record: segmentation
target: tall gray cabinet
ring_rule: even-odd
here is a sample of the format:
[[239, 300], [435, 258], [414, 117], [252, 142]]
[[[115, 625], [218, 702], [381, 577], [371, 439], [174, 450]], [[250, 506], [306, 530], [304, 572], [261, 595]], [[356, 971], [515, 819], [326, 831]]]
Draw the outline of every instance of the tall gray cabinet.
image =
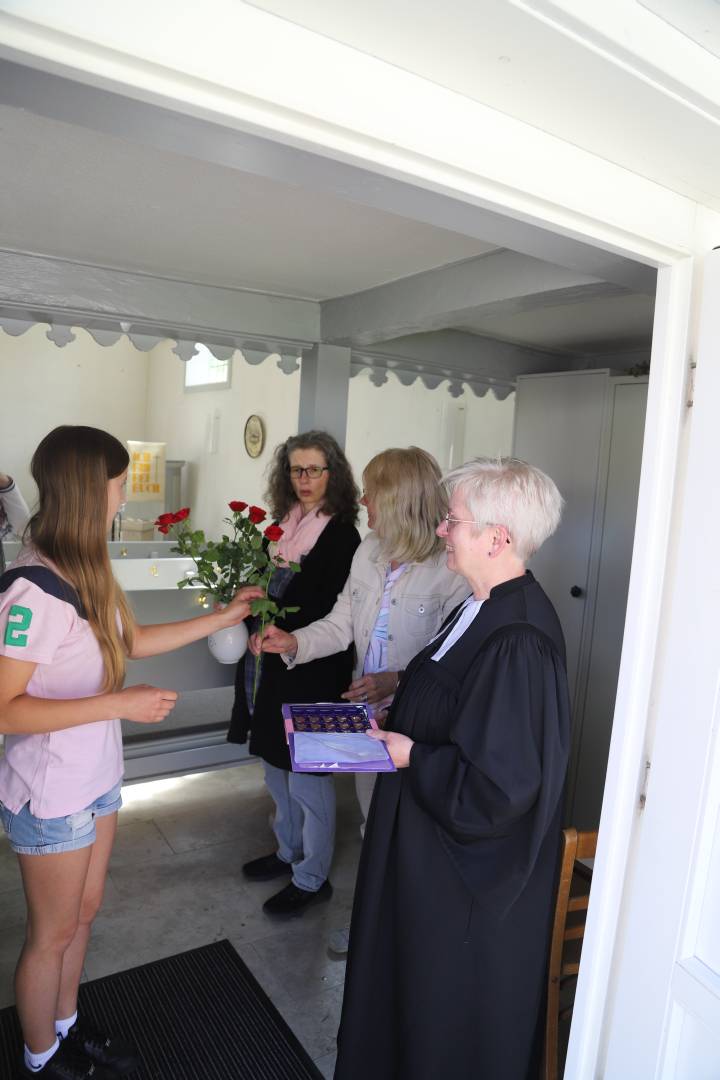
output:
[[622, 643], [640, 475], [648, 379], [619, 375], [605, 369], [518, 377], [513, 445], [515, 455], [539, 466], [555, 480], [567, 503], [560, 528], [530, 562], [530, 567], [554, 603], [566, 637], [573, 716], [573, 741], [568, 787], [567, 822], [579, 828], [594, 828], [598, 825], [606, 771]]

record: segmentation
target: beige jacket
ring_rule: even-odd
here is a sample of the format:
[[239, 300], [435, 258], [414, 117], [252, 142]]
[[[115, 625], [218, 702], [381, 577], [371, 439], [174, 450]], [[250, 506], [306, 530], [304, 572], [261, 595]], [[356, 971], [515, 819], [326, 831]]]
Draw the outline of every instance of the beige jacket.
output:
[[[348, 579], [331, 612], [324, 618], [293, 632], [299, 645], [295, 657], [283, 657], [289, 667], [341, 651], [354, 642], [356, 651], [354, 677], [360, 675], [383, 595], [387, 562], [381, 554], [378, 538], [371, 532], [363, 541], [354, 555]], [[469, 595], [470, 589], [465, 579], [447, 569], [444, 551], [421, 563], [415, 563], [396, 581], [391, 593], [388, 626], [388, 671], [404, 670], [409, 662], [432, 638], [450, 612]]]

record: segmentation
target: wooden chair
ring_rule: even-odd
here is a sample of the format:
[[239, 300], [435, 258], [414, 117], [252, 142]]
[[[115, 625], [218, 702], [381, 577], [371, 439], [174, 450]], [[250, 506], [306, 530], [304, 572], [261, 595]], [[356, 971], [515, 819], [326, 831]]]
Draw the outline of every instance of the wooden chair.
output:
[[574, 828], [564, 829], [562, 853], [550, 953], [547, 992], [547, 1005], [544, 1058], [541, 1074], [542, 1080], [557, 1080], [559, 1051], [559, 1021], [569, 1018], [572, 1013], [572, 999], [568, 1005], [561, 1003], [561, 989], [567, 989], [567, 980], [574, 979], [578, 973], [590, 891], [589, 882], [593, 872], [577, 860], [594, 858], [597, 844], [597, 831], [580, 832]]

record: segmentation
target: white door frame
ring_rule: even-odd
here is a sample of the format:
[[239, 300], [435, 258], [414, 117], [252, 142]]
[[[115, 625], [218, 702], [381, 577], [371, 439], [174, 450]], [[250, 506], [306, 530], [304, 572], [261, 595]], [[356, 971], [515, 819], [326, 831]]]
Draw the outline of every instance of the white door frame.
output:
[[[367, 77], [368, 94], [353, 96], [353, 77], [337, 84], [331, 96], [319, 81], [329, 50], [336, 61], [338, 46], [315, 35], [303, 38], [303, 81], [290, 66], [276, 65], [271, 89], [264, 68], [253, 85], [251, 67], [261, 49], [245, 41], [244, 64], [234, 71], [233, 93], [212, 93], [207, 79], [199, 84], [170, 35], [178, 26], [168, 9], [168, 41], [152, 41], [153, 48], [167, 47], [166, 63], [143, 61], [121, 50], [105, 56], [96, 42], [84, 48], [81, 36], [65, 37], [56, 25], [49, 33], [25, 21], [5, 26], [5, 43], [0, 54], [46, 71], [75, 76], [86, 83], [128, 93], [137, 100], [164, 104], [181, 114], [212, 118], [216, 125], [267, 136], [279, 143], [411, 184], [421, 191], [450, 195], [483, 213], [506, 215], [518, 225], [545, 226], [565, 237], [660, 268], [639, 503], [623, 650], [597, 860], [568, 1063], [567, 1080], [596, 1076], [625, 881], [646, 757], [647, 722], [672, 514], [672, 491], [680, 458], [693, 284], [693, 252], [701, 251], [703, 225], [715, 226], [718, 219], [680, 197], [518, 122], [364, 56], [357, 76]], [[65, 12], [53, 5], [49, 21], [62, 21]], [[118, 34], [127, 30], [126, 11], [119, 14]], [[405, 119], [414, 104], [424, 122]], [[245, 96], [238, 92], [237, 82], [248, 78]], [[112, 34], [110, 12], [101, 33]], [[188, 56], [195, 52], [195, 42], [187, 42]], [[343, 114], [343, 93], [349, 98]]]
[[641, 804], [651, 737], [647, 727], [673, 507], [673, 496], [686, 403], [689, 368], [690, 329], [694, 259], [685, 259], [659, 271], [641, 477], [623, 646], [590, 908], [583, 948], [583, 962], [578, 982], [566, 1069], [566, 1080], [600, 1076], [599, 1059], [614, 957], [613, 945], [617, 943], [628, 862]]
[[676, 498], [657, 664], [652, 695], [651, 722], [655, 730], [646, 809], [637, 827], [638, 851], [633, 861], [634, 888], [627, 890], [622, 919], [623, 948], [618, 960], [605, 1056], [607, 1077], [717, 1077], [720, 1063], [720, 961], [718, 957], [717, 915], [720, 887], [717, 832], [720, 797], [719, 686], [716, 617], [719, 582], [713, 552], [720, 524], [720, 508], [712, 481], [718, 450], [717, 404], [720, 399], [720, 367], [717, 363], [717, 341], [720, 330], [720, 250], [709, 253], [702, 261], [697, 326], [693, 328], [693, 349], [698, 366], [693, 408], [687, 412], [684, 467]]

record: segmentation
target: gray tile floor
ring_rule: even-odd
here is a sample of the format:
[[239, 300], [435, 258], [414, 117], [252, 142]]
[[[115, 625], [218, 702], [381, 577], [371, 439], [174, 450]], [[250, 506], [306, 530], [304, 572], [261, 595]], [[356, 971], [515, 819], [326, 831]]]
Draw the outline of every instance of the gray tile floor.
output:
[[[242, 862], [274, 849], [268, 820], [272, 805], [263, 783], [260, 765], [251, 763], [239, 767], [146, 784], [126, 786], [104, 906], [96, 922], [84, 976], [91, 979], [228, 937], [326, 1077], [332, 1076], [345, 966], [344, 962], [328, 958], [326, 943], [329, 932], [348, 923], [360, 844], [360, 813], [354, 794], [353, 777], [337, 777], [338, 810], [336, 854], [331, 875], [334, 892], [331, 901], [308, 910], [300, 919], [277, 922], [264, 915], [260, 905], [284, 882], [248, 883], [241, 874]], [[12, 974], [23, 936], [24, 904], [16, 861], [3, 835], [0, 841], [0, 1007], [12, 1003]]]

